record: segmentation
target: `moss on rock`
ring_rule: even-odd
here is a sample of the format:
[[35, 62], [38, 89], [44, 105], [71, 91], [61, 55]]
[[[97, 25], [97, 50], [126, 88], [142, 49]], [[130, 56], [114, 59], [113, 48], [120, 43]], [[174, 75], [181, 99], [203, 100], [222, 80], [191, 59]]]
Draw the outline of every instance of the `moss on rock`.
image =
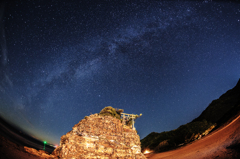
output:
[[121, 114], [124, 110], [123, 109], [119, 109], [111, 107], [112, 106], [108, 106], [104, 108], [100, 111], [99, 115], [106, 116], [111, 116], [116, 118], [120, 120], [121, 118]]

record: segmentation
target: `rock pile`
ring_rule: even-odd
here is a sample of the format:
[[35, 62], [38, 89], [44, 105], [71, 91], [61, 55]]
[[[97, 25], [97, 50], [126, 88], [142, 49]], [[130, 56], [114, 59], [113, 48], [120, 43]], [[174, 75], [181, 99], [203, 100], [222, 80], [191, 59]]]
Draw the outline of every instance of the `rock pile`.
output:
[[213, 125], [206, 130], [201, 134], [200, 133], [196, 134], [192, 140], [195, 140], [200, 139], [204, 136], [208, 135], [212, 130], [214, 127], [215, 129], [216, 124], [214, 125]]
[[94, 114], [84, 118], [77, 124], [73, 127], [71, 131], [61, 137], [60, 146], [54, 150], [53, 154], [61, 158], [80, 158], [78, 159], [87, 158], [100, 158], [109, 159], [114, 158], [123, 159], [127, 158], [128, 159], [145, 159], [145, 156], [141, 152], [141, 146], [140, 139], [136, 131], [127, 126], [122, 124], [120, 120], [111, 116], [103, 116], [96, 114]]

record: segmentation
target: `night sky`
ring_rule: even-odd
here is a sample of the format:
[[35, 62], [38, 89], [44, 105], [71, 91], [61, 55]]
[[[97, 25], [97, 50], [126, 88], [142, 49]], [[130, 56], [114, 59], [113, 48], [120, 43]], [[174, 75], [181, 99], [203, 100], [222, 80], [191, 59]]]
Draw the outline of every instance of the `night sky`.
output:
[[62, 1], [35, 1], [20, 0], [16, 1], [7, 1], [1, 4], [0, 21], [0, 41], [1, 45], [0, 56], [0, 115], [9, 121], [17, 125], [31, 135], [41, 140], [45, 140], [53, 144], [59, 144], [60, 137], [70, 131], [72, 127], [85, 117], [91, 114], [98, 113], [106, 106], [124, 109], [124, 113], [143, 114], [136, 122], [135, 126], [141, 139], [152, 132], [160, 132], [172, 130], [191, 121], [200, 115], [210, 102], [235, 86], [240, 76], [240, 4], [235, 2], [217, 3], [209, 0], [193, 2], [189, 1], [178, 2], [174, 1], [163, 1], [159, 2], [153, 1], [86, 1], [82, 2], [78, 0]]

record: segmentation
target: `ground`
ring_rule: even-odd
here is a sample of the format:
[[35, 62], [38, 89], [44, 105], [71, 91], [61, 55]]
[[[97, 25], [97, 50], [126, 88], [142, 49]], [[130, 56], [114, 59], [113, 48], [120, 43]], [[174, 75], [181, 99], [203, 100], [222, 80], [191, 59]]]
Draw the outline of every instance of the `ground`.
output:
[[[221, 159], [230, 158], [234, 159], [240, 158], [240, 114], [237, 116], [228, 123], [206, 136], [187, 145], [181, 147], [175, 150], [170, 151], [156, 154], [151, 154], [145, 157], [151, 159], [169, 159], [173, 158], [184, 159], [201, 159], [206, 158]], [[0, 135], [0, 155], [1, 153], [0, 159], [43, 159], [47, 158], [49, 159], [53, 157], [38, 151], [28, 151], [21, 145], [19, 145], [10, 141], [4, 137]], [[40, 157], [43, 156], [45, 157]]]

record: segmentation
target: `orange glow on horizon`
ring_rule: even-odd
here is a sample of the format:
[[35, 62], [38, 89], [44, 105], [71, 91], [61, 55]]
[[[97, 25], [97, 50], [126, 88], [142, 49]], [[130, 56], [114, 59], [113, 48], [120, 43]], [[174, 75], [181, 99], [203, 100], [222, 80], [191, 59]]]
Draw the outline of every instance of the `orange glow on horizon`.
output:
[[152, 152], [153, 151], [151, 151], [147, 149], [142, 153], [144, 154], [148, 154]]

